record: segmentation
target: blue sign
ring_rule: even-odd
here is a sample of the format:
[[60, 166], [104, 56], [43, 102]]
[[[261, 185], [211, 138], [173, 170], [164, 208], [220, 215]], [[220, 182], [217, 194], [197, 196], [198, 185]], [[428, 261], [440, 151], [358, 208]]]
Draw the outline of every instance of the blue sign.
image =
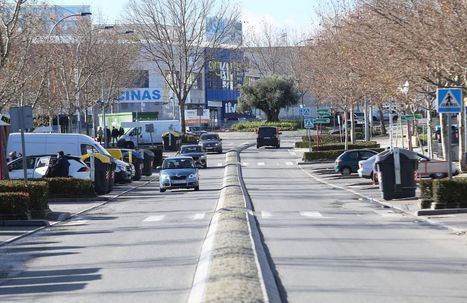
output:
[[304, 119], [304, 126], [307, 130], [308, 129], [314, 128], [314, 120], [312, 119], [306, 118], [308, 119]]
[[126, 102], [162, 102], [162, 95], [160, 90], [158, 89], [129, 89], [124, 91], [123, 91], [120, 97], [119, 96], [119, 101], [123, 103]]
[[437, 91], [437, 95], [438, 113], [461, 113], [463, 105], [462, 92], [462, 88], [439, 88]]
[[311, 112], [311, 108], [307, 107], [303, 107], [299, 109], [299, 113], [304, 116], [309, 116]]

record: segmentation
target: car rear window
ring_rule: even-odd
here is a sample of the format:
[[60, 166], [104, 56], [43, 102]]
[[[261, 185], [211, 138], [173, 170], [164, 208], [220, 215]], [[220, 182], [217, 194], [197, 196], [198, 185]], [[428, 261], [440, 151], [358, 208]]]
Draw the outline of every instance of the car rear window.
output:
[[266, 128], [259, 128], [258, 133], [259, 136], [262, 137], [272, 137], [276, 135], [276, 128], [270, 127]]

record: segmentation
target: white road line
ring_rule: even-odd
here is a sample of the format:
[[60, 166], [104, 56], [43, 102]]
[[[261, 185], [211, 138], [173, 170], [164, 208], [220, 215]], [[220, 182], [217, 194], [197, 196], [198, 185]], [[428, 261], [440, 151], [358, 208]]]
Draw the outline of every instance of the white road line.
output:
[[72, 220], [62, 224], [62, 226], [75, 226], [84, 225], [88, 224], [89, 221], [87, 220]]
[[242, 166], [244, 166], [246, 167], [250, 164], [247, 162], [242, 162]]
[[291, 155], [296, 156], [297, 155], [295, 151], [289, 150], [288, 150]]
[[272, 217], [272, 214], [269, 212], [265, 211], [261, 211], [261, 216], [263, 219]]
[[219, 167], [223, 166], [223, 164], [224, 163], [220, 162], [218, 163], [217, 164], [218, 168]]
[[291, 162], [286, 162], [286, 165], [289, 166], [293, 166], [293, 163]]
[[301, 211], [300, 214], [302, 216], [312, 218], [321, 218], [323, 217], [321, 213], [316, 211]]
[[165, 217], [165, 215], [158, 215], [154, 216], [150, 216], [143, 220], [143, 222], [155, 222], [162, 221]]
[[258, 162], [257, 165], [260, 166], [265, 166], [265, 163], [263, 162]]
[[193, 220], [200, 220], [204, 219], [205, 215], [205, 213], [198, 213], [194, 215], [191, 217]]

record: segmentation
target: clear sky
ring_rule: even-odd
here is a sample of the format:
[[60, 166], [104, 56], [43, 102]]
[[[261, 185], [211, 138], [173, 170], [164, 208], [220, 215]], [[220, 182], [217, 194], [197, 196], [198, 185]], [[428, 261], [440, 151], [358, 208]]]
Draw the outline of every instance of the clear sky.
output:
[[[253, 26], [255, 26], [264, 20], [268, 23], [273, 25], [280, 29], [291, 29], [302, 32], [313, 23], [317, 23], [314, 12], [320, 3], [327, 2], [322, 0], [237, 0], [242, 10], [242, 19]], [[119, 19], [125, 12], [125, 8], [129, 0], [50, 0], [49, 3], [63, 5], [91, 5], [91, 9], [94, 15], [101, 14], [105, 20], [112, 22]]]

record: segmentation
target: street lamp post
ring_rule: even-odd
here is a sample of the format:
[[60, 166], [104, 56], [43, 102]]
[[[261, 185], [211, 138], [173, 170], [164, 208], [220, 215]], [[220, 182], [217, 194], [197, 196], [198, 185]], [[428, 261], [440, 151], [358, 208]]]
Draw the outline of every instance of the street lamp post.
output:
[[[413, 147], [412, 149], [411, 126], [409, 119], [406, 119], [407, 129], [408, 145], [408, 149], [412, 151]], [[408, 103], [408, 95], [409, 87], [409, 83], [410, 82], [406, 81], [405, 82], [401, 88], [401, 92], [405, 95], [406, 107]], [[403, 138], [402, 136], [402, 140], [403, 142]]]

